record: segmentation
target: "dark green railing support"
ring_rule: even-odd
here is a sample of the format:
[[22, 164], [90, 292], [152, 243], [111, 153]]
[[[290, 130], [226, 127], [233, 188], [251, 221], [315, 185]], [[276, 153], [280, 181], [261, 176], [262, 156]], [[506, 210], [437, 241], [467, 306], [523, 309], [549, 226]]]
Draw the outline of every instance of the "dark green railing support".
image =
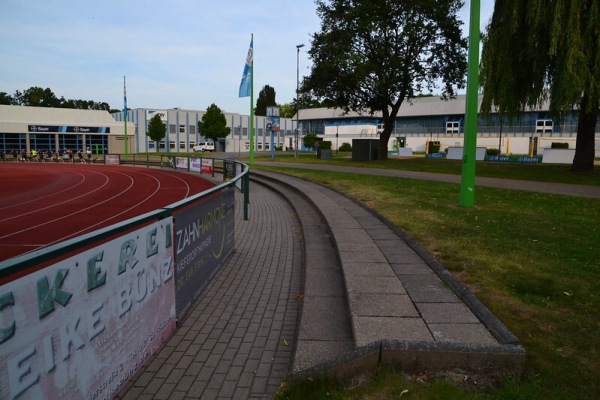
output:
[[249, 171], [247, 165], [246, 168], [246, 172], [243, 176], [242, 181], [242, 189], [244, 196], [244, 220], [246, 221], [249, 219], [248, 214], [249, 204], [250, 200], [249, 195]]

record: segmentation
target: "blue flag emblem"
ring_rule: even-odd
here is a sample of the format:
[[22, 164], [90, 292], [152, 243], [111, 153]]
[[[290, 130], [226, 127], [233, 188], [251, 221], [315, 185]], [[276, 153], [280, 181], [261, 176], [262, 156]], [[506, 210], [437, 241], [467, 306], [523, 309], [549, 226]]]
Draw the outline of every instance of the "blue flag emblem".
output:
[[249, 97], [251, 94], [251, 90], [253, 62], [253, 40], [252, 38], [250, 45], [247, 56], [239, 89], [239, 97]]

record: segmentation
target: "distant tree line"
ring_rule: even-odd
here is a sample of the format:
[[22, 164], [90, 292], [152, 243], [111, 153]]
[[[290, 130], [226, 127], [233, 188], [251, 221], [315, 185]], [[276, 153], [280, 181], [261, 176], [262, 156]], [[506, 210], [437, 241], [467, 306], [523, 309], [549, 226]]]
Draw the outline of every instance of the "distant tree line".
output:
[[[35, 86], [23, 91], [16, 90], [13, 96], [5, 92], [0, 92], [0, 104], [5, 105], [62, 108], [90, 110], [105, 110], [111, 113], [120, 112], [120, 109], [111, 109], [108, 103], [91, 100], [71, 99], [65, 99], [62, 95], [59, 99], [50, 88], [43, 89]], [[280, 106], [280, 116], [283, 118], [292, 118], [295, 114], [297, 108], [303, 109], [334, 106], [326, 101], [320, 101], [306, 96], [302, 96], [290, 103], [281, 104], [277, 104], [275, 99], [276, 93], [274, 88], [266, 84], [259, 93], [255, 109], [255, 115], [260, 116], [266, 116], [266, 106]]]
[[38, 87], [32, 87], [23, 91], [16, 90], [12, 96], [5, 92], [0, 92], [0, 104], [7, 105], [42, 107], [64, 108], [90, 110], [105, 110], [111, 112], [117, 112], [122, 111], [117, 109], [111, 109], [108, 103], [104, 102], [97, 102], [92, 100], [70, 99], [66, 99], [63, 97], [58, 98], [49, 87], [45, 89]]

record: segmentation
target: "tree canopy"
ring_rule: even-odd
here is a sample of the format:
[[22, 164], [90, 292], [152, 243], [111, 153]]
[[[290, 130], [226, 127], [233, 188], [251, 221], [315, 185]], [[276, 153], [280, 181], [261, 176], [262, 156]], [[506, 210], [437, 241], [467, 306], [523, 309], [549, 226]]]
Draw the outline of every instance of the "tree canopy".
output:
[[111, 110], [107, 102], [98, 102], [91, 100], [80, 100], [66, 99], [63, 97], [58, 98], [50, 88], [32, 87], [23, 91], [17, 90], [12, 96], [4, 92], [0, 92], [0, 104], [9, 105], [42, 107], [65, 108], [95, 110], [117, 111], [119, 110]]
[[256, 116], [266, 116], [266, 110], [268, 106], [276, 106], [276, 93], [274, 88], [266, 84], [259, 93], [256, 104], [255, 113]]
[[213, 103], [207, 108], [206, 112], [202, 117], [201, 121], [198, 122], [198, 132], [205, 137], [211, 139], [215, 142], [222, 138], [228, 136], [230, 132], [230, 128], [226, 126], [226, 119], [224, 114], [220, 108]]
[[157, 112], [150, 120], [148, 124], [148, 129], [147, 134], [150, 139], [156, 143], [156, 150], [158, 153], [158, 143], [165, 138], [166, 132], [166, 125], [161, 119], [160, 115]]
[[295, 106], [293, 103], [284, 103], [286, 104], [281, 104], [279, 105], [280, 109], [280, 117], [283, 118], [292, 118], [295, 114], [296, 111]]
[[330, 107], [339, 107], [345, 111], [366, 112], [373, 114], [382, 112], [384, 129], [380, 136], [379, 158], [387, 158], [387, 145], [393, 129], [395, 119], [402, 103], [424, 93], [433, 91], [441, 82], [442, 98], [454, 97], [456, 88], [463, 88], [467, 65], [466, 54], [466, 39], [462, 38], [457, 12], [463, 4], [461, 0], [420, 0], [410, 1], [384, 0], [363, 1], [355, 0], [317, 0], [317, 13], [321, 19], [321, 31], [313, 35], [308, 53], [313, 63], [310, 75], [304, 79], [301, 90], [302, 94], [323, 102]]
[[527, 107], [534, 107], [549, 99], [551, 112], [558, 117], [575, 108], [579, 109], [576, 152], [572, 167], [573, 171], [593, 171], [595, 129], [599, 113], [600, 93], [600, 2], [596, 0], [531, 1], [513, 0], [497, 0], [495, 4], [494, 12], [484, 37], [481, 66], [481, 84], [484, 95], [482, 110], [485, 114], [495, 108], [501, 113], [512, 116], [519, 115]]

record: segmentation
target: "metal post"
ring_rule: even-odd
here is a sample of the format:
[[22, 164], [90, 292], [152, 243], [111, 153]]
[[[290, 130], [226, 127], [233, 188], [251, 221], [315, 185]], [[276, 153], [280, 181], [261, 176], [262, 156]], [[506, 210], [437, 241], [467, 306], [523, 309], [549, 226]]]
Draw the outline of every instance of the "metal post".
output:
[[298, 158], [298, 153], [299, 131], [299, 104], [298, 106], [299, 100], [299, 54], [300, 48], [304, 47], [304, 44], [296, 45], [297, 51], [297, 77], [296, 100], [296, 120], [295, 143], [295, 158]]
[[460, 205], [470, 208], [474, 206], [475, 175], [476, 157], [477, 125], [478, 103], [478, 74], [480, 31], [480, 0], [471, 0], [470, 17], [468, 60], [467, 89], [466, 100], [465, 125], [465, 133], [463, 154], [460, 198]]

